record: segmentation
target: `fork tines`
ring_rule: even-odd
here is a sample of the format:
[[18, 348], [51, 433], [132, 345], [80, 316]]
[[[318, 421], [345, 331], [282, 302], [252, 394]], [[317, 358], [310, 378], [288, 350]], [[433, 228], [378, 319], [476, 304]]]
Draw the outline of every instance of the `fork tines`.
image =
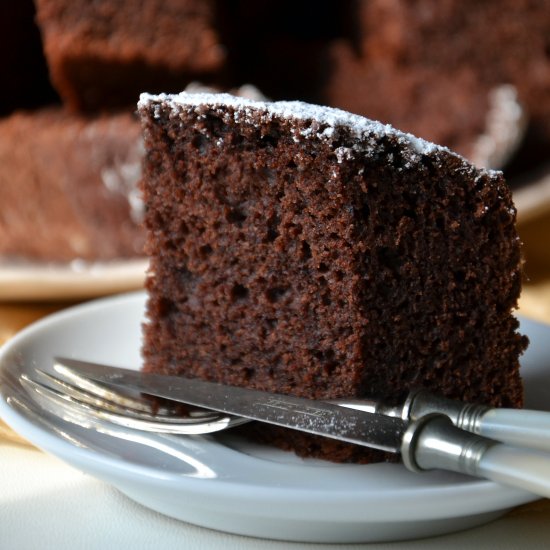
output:
[[113, 387], [90, 380], [63, 365], [56, 365], [56, 375], [36, 368], [37, 377], [33, 379], [24, 373], [19, 380], [31, 392], [49, 405], [47, 410], [67, 419], [67, 411], [84, 415], [96, 421], [100, 420], [137, 430], [160, 433], [179, 434], [204, 434], [222, 430], [249, 421], [246, 419], [209, 410], [191, 407], [183, 413], [181, 407], [173, 408], [158, 406], [150, 400], [139, 395], [133, 396]]

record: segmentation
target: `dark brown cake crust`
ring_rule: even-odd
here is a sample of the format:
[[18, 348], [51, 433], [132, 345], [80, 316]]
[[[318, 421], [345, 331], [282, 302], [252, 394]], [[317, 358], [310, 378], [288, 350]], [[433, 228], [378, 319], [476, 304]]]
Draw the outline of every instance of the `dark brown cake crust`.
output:
[[110, 116], [87, 118], [72, 115], [62, 109], [52, 108], [34, 112], [20, 112], [0, 121], [0, 187], [2, 191], [2, 207], [0, 211], [0, 256], [11, 261], [23, 258], [27, 260], [69, 261], [74, 259], [97, 260], [142, 256], [144, 233], [141, 226], [142, 211], [138, 204], [137, 183], [140, 176], [142, 149], [139, 123], [132, 115], [125, 113]]
[[[295, 118], [273, 113], [265, 103], [236, 107], [207, 95], [204, 105], [183, 105], [160, 98], [142, 101], [140, 111], [144, 125], [146, 156], [143, 185], [152, 273], [148, 281], [149, 300], [144, 349], [145, 370], [184, 375], [318, 399], [372, 395], [397, 401], [410, 389], [421, 385], [453, 398], [502, 406], [519, 406], [523, 399], [517, 359], [526, 344], [511, 313], [519, 295], [521, 259], [511, 195], [500, 173], [480, 171], [444, 149], [411, 142], [402, 135], [375, 125], [359, 137], [351, 126], [329, 124], [315, 117]], [[341, 460], [373, 460], [372, 452], [320, 440], [314, 443], [303, 434], [293, 434], [292, 446], [309, 454]], [[277, 436], [287, 447], [292, 440], [283, 434]]]

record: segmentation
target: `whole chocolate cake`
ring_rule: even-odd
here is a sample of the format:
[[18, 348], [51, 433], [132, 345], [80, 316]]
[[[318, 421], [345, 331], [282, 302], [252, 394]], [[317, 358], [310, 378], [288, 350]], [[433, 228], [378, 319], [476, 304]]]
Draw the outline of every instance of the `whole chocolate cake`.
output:
[[[364, 118], [338, 110], [293, 102], [263, 103], [222, 95], [185, 94], [142, 96], [139, 104], [146, 146], [143, 187], [146, 208], [147, 250], [151, 257], [148, 310], [144, 344], [145, 370], [200, 378], [317, 399], [374, 396], [395, 400], [419, 385], [454, 398], [512, 407], [523, 403], [518, 358], [526, 343], [512, 314], [521, 286], [520, 243], [514, 226], [515, 210], [501, 173], [477, 169], [448, 150]], [[341, 460], [372, 460], [379, 457], [375, 452], [287, 431], [269, 435], [302, 454]]]

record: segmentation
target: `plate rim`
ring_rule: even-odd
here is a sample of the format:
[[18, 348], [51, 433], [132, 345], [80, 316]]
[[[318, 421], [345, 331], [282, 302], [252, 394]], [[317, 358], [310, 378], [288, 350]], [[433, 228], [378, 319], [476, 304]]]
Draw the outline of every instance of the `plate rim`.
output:
[[47, 262], [10, 262], [5, 259], [0, 259], [0, 300], [5, 302], [26, 301], [43, 301], [99, 298], [109, 294], [118, 294], [143, 288], [150, 260], [144, 257], [98, 261], [75, 260], [67, 263]]

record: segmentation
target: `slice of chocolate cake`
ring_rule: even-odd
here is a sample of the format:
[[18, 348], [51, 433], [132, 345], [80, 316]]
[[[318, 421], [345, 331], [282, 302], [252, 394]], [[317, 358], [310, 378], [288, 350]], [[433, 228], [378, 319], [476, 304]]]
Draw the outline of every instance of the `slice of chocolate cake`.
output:
[[[422, 386], [454, 398], [500, 406], [518, 406], [523, 403], [518, 358], [526, 343], [512, 314], [521, 286], [520, 243], [514, 226], [515, 214], [509, 191], [499, 172], [479, 170], [448, 150], [364, 118], [338, 110], [295, 102], [263, 103], [222, 95], [184, 94], [176, 95], [142, 95], [139, 105], [146, 146], [143, 188], [146, 207], [147, 247], [153, 265], [148, 282], [148, 321], [144, 329], [144, 368], [148, 371], [183, 375], [317, 399], [370, 396], [398, 400], [411, 388]], [[288, 431], [269, 435], [303, 454], [342, 460], [373, 460], [377, 453]]]

